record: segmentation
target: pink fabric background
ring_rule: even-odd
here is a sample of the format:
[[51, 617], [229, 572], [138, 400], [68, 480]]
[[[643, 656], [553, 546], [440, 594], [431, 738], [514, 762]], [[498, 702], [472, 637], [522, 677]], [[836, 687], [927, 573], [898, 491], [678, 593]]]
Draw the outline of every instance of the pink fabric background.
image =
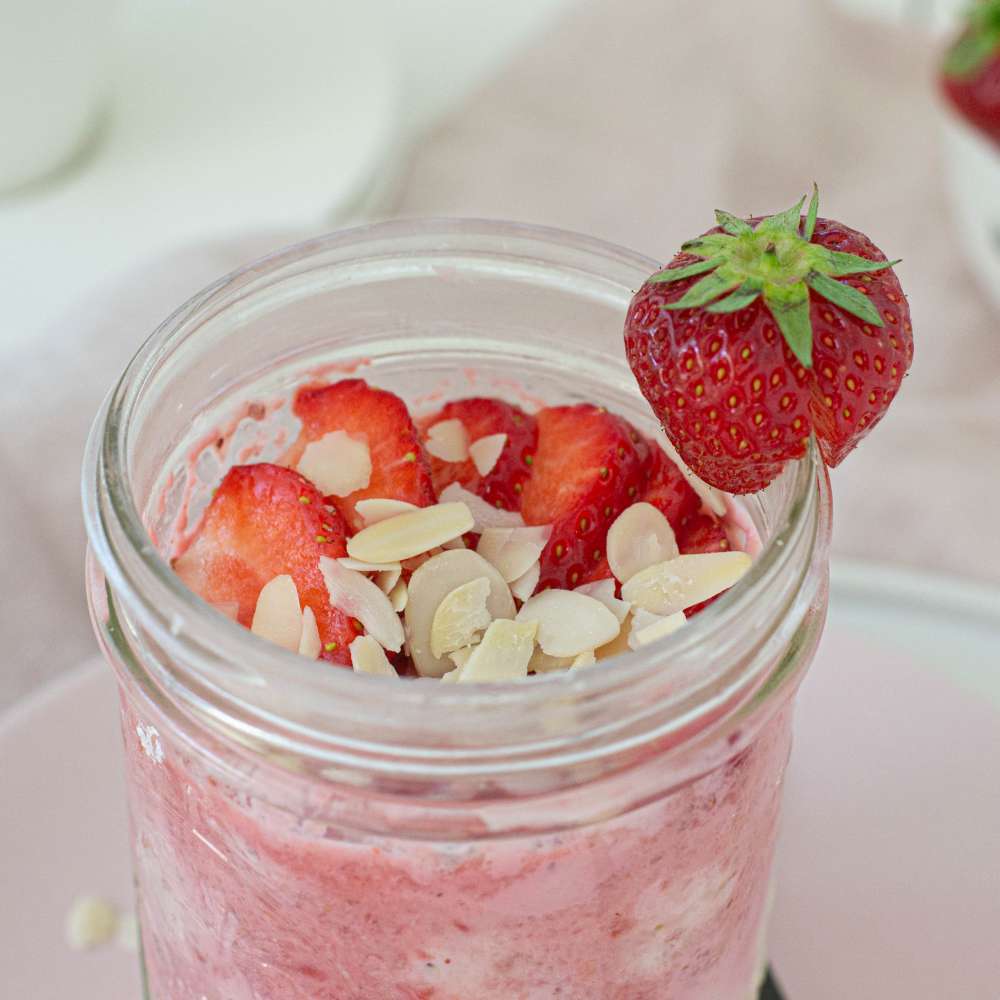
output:
[[[964, 264], [944, 193], [932, 43], [914, 31], [850, 21], [818, 1], [604, 0], [576, 7], [467, 104], [421, 140], [399, 198], [398, 213], [505, 217], [581, 230], [666, 260], [682, 241], [709, 226], [715, 206], [746, 215], [785, 208], [819, 181], [824, 212], [866, 230], [888, 254], [905, 258], [898, 271], [911, 300], [917, 346], [915, 366], [888, 418], [835, 475], [835, 553], [889, 561], [1000, 582], [1000, 535], [994, 510], [1000, 489], [1000, 323]], [[0, 706], [91, 652], [93, 643], [80, 588], [84, 545], [77, 490], [79, 462], [87, 427], [112, 379], [153, 326], [200, 286], [264, 251], [309, 233], [272, 233], [191, 248], [166, 260], [144, 262], [130, 278], [95, 290], [42, 344], [12, 364], [0, 408], [8, 433], [0, 437], [0, 566], [0, 624], [6, 652], [0, 687]]]

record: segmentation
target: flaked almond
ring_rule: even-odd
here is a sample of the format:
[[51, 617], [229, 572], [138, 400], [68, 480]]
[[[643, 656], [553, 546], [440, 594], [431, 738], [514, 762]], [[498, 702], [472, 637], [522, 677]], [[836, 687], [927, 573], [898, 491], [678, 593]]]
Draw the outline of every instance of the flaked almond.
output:
[[485, 605], [491, 589], [490, 581], [485, 577], [479, 577], [455, 588], [442, 599], [433, 617], [431, 631], [431, 651], [433, 656], [439, 658], [443, 655], [472, 644], [481, 632], [487, 628], [493, 618]]
[[302, 614], [296, 587], [291, 575], [283, 574], [275, 577], [263, 586], [258, 596], [251, 627], [253, 633], [293, 652], [297, 652], [302, 632]]
[[629, 647], [635, 650], [673, 633], [686, 625], [686, 618], [683, 612], [678, 612], [665, 616], [655, 615], [643, 609], [639, 609], [634, 613], [628, 640]]
[[540, 579], [540, 562], [536, 561], [524, 574], [509, 584], [512, 595], [522, 602], [527, 601], [534, 593]]
[[457, 483], [451, 483], [441, 491], [439, 499], [444, 502], [460, 502], [465, 504], [471, 513], [474, 521], [473, 531], [480, 532], [487, 528], [524, 527], [524, 521], [519, 513], [496, 508], [475, 494], [463, 488]]
[[462, 421], [457, 419], [448, 419], [434, 424], [428, 428], [425, 446], [428, 453], [446, 462], [464, 462], [470, 455], [468, 433]]
[[665, 435], [659, 434], [654, 443], [658, 444], [679, 470], [702, 501], [703, 506], [709, 511], [719, 517], [724, 516], [727, 511], [725, 496], [722, 492], [703, 481], [689, 468], [680, 456], [673, 444]]
[[541, 648], [536, 646], [528, 665], [529, 672], [539, 674], [562, 671], [568, 669], [572, 664], [574, 657], [555, 657], [544, 652]]
[[402, 624], [389, 599], [376, 584], [358, 571], [345, 568], [337, 560], [327, 557], [320, 557], [319, 564], [332, 604], [345, 614], [360, 621], [367, 633], [385, 648], [398, 653], [405, 639]]
[[383, 593], [390, 594], [395, 588], [400, 580], [402, 573], [402, 566], [377, 571], [375, 575], [374, 580], [376, 584]]
[[596, 660], [600, 662], [632, 651], [628, 643], [633, 615], [631, 610], [621, 624], [621, 629], [618, 635], [608, 643], [594, 650]]
[[485, 528], [481, 534], [476, 551], [493, 564], [500, 572], [506, 581], [511, 582], [523, 576], [537, 562], [551, 535], [552, 526], [534, 526], [517, 528]]
[[416, 505], [405, 501], [386, 498], [369, 498], [358, 501], [355, 505], [355, 509], [367, 527], [380, 521], [419, 509]]
[[597, 662], [594, 650], [588, 650], [576, 656], [570, 666], [570, 669], [577, 669], [583, 667], [592, 665]]
[[461, 673], [461, 667], [456, 666], [456, 667], [450, 670], [440, 677], [440, 681], [443, 683], [454, 683], [458, 681]]
[[507, 436], [504, 432], [480, 438], [471, 444], [468, 449], [469, 456], [472, 460], [480, 476], [487, 476], [495, 467], [502, 453], [507, 441]]
[[471, 656], [475, 647], [470, 645], [448, 653], [448, 658], [452, 661], [457, 668], [462, 668]]
[[398, 676], [394, 668], [387, 658], [383, 647], [369, 635], [356, 637], [349, 646], [353, 668], [356, 672], [379, 676]]
[[315, 616], [312, 608], [307, 605], [302, 609], [302, 626], [298, 649], [299, 653], [311, 659], [316, 659], [321, 651], [321, 641]]
[[490, 624], [482, 640], [474, 649], [472, 654], [460, 671], [457, 682], [464, 683], [508, 681], [526, 677], [533, 648], [537, 625], [533, 622], [517, 622], [505, 619], [497, 619]]
[[394, 610], [398, 613], [402, 612], [405, 608], [408, 602], [408, 588], [407, 584], [403, 579], [399, 579], [387, 595]]
[[620, 623], [624, 622], [630, 610], [630, 603], [616, 598], [616, 581], [610, 578], [606, 578], [601, 580], [588, 583], [575, 588], [575, 593], [580, 593], [598, 600], [614, 614]]
[[344, 430], [336, 430], [307, 445], [297, 465], [297, 471], [311, 481], [323, 494], [343, 497], [369, 485], [372, 470], [370, 453], [367, 443], [351, 438]]
[[416, 556], [472, 530], [474, 522], [468, 507], [462, 502], [449, 502], [422, 508], [384, 520], [363, 529], [347, 541], [348, 556], [369, 563], [396, 563]]
[[716, 552], [684, 555], [652, 566], [642, 571], [623, 584], [622, 597], [634, 605], [661, 616], [671, 615], [720, 594], [739, 580], [751, 566], [752, 559], [744, 552]]
[[580, 653], [600, 646], [610, 641], [619, 633], [620, 625], [616, 616], [598, 600], [576, 592], [556, 589], [543, 591], [526, 601], [516, 616], [518, 621], [538, 623], [537, 641], [542, 650], [549, 655], [559, 657], [574, 657]]
[[674, 532], [668, 520], [658, 508], [646, 502], [637, 502], [626, 508], [614, 521], [607, 532], [606, 552], [609, 565], [615, 577], [622, 583], [650, 566], [678, 556], [679, 552]]
[[411, 657], [418, 672], [423, 676], [439, 677], [452, 668], [452, 662], [446, 657], [434, 656], [431, 647], [431, 634], [434, 617], [441, 602], [453, 591], [464, 584], [482, 577], [489, 581], [490, 591], [485, 604], [492, 618], [514, 618], [515, 609], [514, 602], [506, 583], [495, 567], [471, 549], [444, 551], [429, 559], [414, 572], [408, 583], [409, 598], [404, 614]]

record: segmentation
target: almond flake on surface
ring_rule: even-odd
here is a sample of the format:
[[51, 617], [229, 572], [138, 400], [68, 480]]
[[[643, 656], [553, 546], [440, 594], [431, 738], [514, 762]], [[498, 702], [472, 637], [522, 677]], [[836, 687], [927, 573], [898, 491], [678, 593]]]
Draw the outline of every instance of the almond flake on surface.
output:
[[742, 552], [719, 552], [683, 555], [647, 568], [623, 584], [622, 597], [636, 606], [661, 616], [671, 615], [720, 594], [738, 581], [752, 565], [751, 557]]
[[293, 652], [298, 651], [303, 626], [301, 609], [296, 586], [290, 575], [284, 574], [275, 577], [263, 586], [258, 596], [250, 630], [255, 634]]
[[518, 622], [505, 619], [497, 619], [490, 624], [483, 637], [464, 666], [460, 670], [457, 680], [461, 683], [507, 681], [527, 677], [528, 664], [532, 654], [537, 627], [535, 622]]
[[609, 565], [615, 577], [623, 582], [650, 566], [678, 556], [679, 552], [674, 532], [668, 520], [658, 508], [646, 502], [637, 502], [626, 508], [614, 521], [607, 531], [606, 552]]
[[483, 530], [477, 545], [477, 552], [493, 564], [500, 572], [506, 581], [511, 582], [519, 578], [529, 571], [534, 564], [539, 562], [541, 554], [551, 535], [552, 525], [515, 528], [487, 528]]
[[597, 662], [594, 650], [589, 650], [577, 655], [571, 664], [569, 669], [573, 670], [583, 667], [593, 665]]
[[351, 438], [344, 430], [336, 430], [307, 445], [296, 467], [297, 471], [311, 481], [323, 494], [344, 497], [369, 485], [372, 470], [370, 453], [367, 443]]
[[682, 611], [667, 616], [655, 615], [640, 608], [633, 617], [628, 640], [629, 646], [633, 651], [676, 632], [686, 624], [687, 619]]
[[448, 485], [441, 491], [439, 499], [443, 502], [460, 502], [465, 504], [471, 513], [474, 521], [473, 531], [480, 532], [487, 528], [524, 527], [524, 521], [519, 513], [500, 509], [491, 505], [477, 495], [465, 489], [456, 482]]
[[446, 657], [434, 656], [431, 647], [431, 635], [434, 617], [440, 604], [452, 591], [464, 584], [482, 577], [488, 580], [491, 589], [485, 605], [492, 618], [514, 618], [515, 606], [507, 584], [495, 567], [471, 549], [444, 551], [429, 559], [414, 572], [408, 583], [409, 598], [404, 615], [411, 657], [419, 675], [439, 677], [452, 668], [452, 662]]
[[574, 657], [555, 657], [544, 652], [540, 647], [536, 647], [532, 655], [528, 665], [529, 672], [542, 674], [567, 670], [572, 664]]
[[479, 577], [463, 584], [453, 590], [444, 597], [434, 614], [431, 630], [431, 652], [435, 658], [472, 644], [478, 634], [487, 628], [493, 618], [485, 605], [491, 589], [490, 581], [485, 577]]
[[540, 562], [536, 561], [524, 574], [509, 584], [512, 595], [522, 602], [527, 601], [534, 593], [540, 579]]
[[338, 557], [338, 562], [347, 569], [355, 570], [361, 572], [370, 572], [377, 573], [385, 571], [393, 571], [401, 572], [401, 565], [399, 562], [379, 563], [369, 562], [356, 559], [349, 557]]
[[389, 599], [377, 585], [360, 572], [343, 567], [337, 560], [327, 557], [320, 557], [319, 564], [330, 598], [331, 604], [347, 615], [360, 621], [367, 633], [385, 648], [398, 653], [405, 639], [402, 624]]
[[316, 659], [320, 654], [322, 646], [315, 615], [311, 607], [307, 605], [302, 609], [302, 625], [300, 639], [297, 652], [311, 659]]
[[471, 530], [474, 522], [468, 506], [460, 502], [446, 502], [398, 515], [365, 528], [347, 541], [348, 554], [351, 558], [372, 563], [396, 563], [424, 553]]
[[448, 658], [453, 662], [456, 668], [461, 668], [467, 663], [473, 652], [475, 647], [470, 645], [448, 653]]
[[461, 673], [461, 667], [457, 666], [440, 677], [440, 681], [443, 683], [453, 683], [458, 681]]
[[402, 567], [398, 566], [376, 572], [374, 581], [379, 588], [383, 593], [390, 594], [396, 587], [402, 575]]
[[436, 423], [428, 428], [425, 446], [427, 452], [435, 457], [447, 462], [464, 462], [469, 456], [469, 443], [468, 432], [460, 419], [449, 419]]
[[594, 598], [606, 606], [616, 617], [620, 623], [624, 622], [630, 610], [631, 605], [626, 601], [621, 600], [616, 597], [616, 583], [614, 579], [606, 578], [601, 580], [588, 583], [575, 588], [575, 592]]
[[388, 593], [388, 597], [391, 605], [397, 613], [403, 612], [408, 602], [408, 588], [407, 583], [400, 578]]
[[627, 654], [632, 651], [628, 643], [633, 619], [633, 614], [631, 609], [621, 625], [621, 629], [618, 635], [608, 643], [594, 650], [596, 660], [600, 662], [619, 655]]
[[382, 646], [370, 636], [357, 636], [349, 646], [353, 668], [355, 672], [379, 676], [398, 676], [395, 669], [388, 660]]
[[598, 600], [576, 592], [563, 590], [545, 590], [526, 601], [516, 616], [522, 622], [536, 621], [538, 625], [537, 641], [542, 650], [549, 655], [559, 657], [574, 657], [580, 653], [596, 648], [612, 640], [620, 632], [620, 624], [616, 616]]
[[700, 479], [687, 465], [680, 456], [673, 444], [663, 433], [656, 435], [655, 441], [683, 475], [689, 484], [702, 501], [703, 507], [720, 518], [728, 512], [724, 493]]
[[487, 476], [494, 468], [499, 460], [507, 441], [507, 436], [504, 432], [480, 438], [470, 445], [468, 449], [469, 454], [480, 476]]
[[368, 498], [358, 501], [355, 505], [355, 510], [364, 521], [367, 527], [380, 521], [419, 509], [416, 505], [405, 501], [386, 498]]

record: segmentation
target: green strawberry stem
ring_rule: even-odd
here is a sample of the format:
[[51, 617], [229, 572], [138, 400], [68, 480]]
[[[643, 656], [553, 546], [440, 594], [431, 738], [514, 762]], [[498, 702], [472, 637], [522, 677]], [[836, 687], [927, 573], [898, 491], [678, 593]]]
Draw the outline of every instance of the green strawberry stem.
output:
[[732, 313], [746, 308], [761, 296], [792, 352], [806, 369], [812, 366], [812, 333], [809, 290], [872, 326], [883, 327], [882, 317], [866, 296], [850, 285], [834, 280], [839, 277], [883, 270], [891, 267], [899, 261], [872, 261], [853, 254], [832, 251], [812, 241], [820, 202], [816, 185], [803, 224], [802, 213], [805, 197], [786, 211], [763, 219], [755, 226], [726, 212], [716, 211], [716, 219], [723, 232], [707, 234], [683, 245], [681, 251], [703, 259], [681, 267], [664, 269], [648, 279], [655, 283], [668, 283], [703, 275], [682, 297], [664, 308], [675, 310], [702, 308], [711, 313]]
[[994, 55], [1000, 51], [1000, 0], [981, 0], [968, 11], [966, 29], [949, 50], [944, 63], [944, 71], [947, 76], [959, 79], [974, 77]]

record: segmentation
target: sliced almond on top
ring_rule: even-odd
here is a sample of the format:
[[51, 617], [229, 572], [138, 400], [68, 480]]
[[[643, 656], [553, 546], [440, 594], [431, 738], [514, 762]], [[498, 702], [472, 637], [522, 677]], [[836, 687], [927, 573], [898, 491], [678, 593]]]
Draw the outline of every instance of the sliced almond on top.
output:
[[377, 585], [360, 572], [343, 567], [337, 560], [327, 557], [320, 557], [319, 564], [332, 604], [345, 614], [359, 620], [369, 634], [385, 648], [398, 652], [405, 639], [402, 624], [389, 599]]
[[621, 630], [617, 636], [609, 642], [594, 650], [596, 660], [600, 662], [609, 658], [631, 652], [628, 641], [634, 614], [630, 611], [621, 625]]
[[374, 581], [379, 588], [383, 593], [390, 594], [396, 587], [400, 581], [402, 573], [402, 567], [400, 567], [386, 569], [376, 572]]
[[396, 670], [388, 660], [382, 646], [370, 636], [357, 636], [349, 646], [353, 668], [356, 672], [379, 676], [398, 676]]
[[524, 574], [509, 584], [512, 595], [522, 602], [527, 601], [533, 594], [540, 580], [540, 562], [536, 561]]
[[499, 618], [490, 624], [481, 642], [475, 647], [471, 656], [461, 669], [457, 679], [459, 683], [508, 681], [526, 677], [529, 663], [534, 647], [536, 624], [532, 622], [517, 622]]
[[650, 566], [678, 556], [679, 552], [674, 532], [668, 520], [658, 508], [646, 502], [637, 502], [626, 508], [614, 521], [607, 531], [606, 552], [609, 565], [615, 577], [623, 582]]
[[456, 666], [441, 676], [439, 680], [443, 683], [453, 683], [458, 681], [461, 671], [461, 666]]
[[477, 495], [463, 488], [456, 482], [448, 485], [441, 491], [439, 499], [444, 502], [460, 502], [465, 504], [471, 512], [474, 522], [474, 530], [478, 532], [491, 527], [524, 527], [524, 521], [519, 513], [496, 508]]
[[638, 609], [633, 618], [628, 640], [629, 647], [634, 650], [649, 644], [676, 632], [686, 624], [686, 617], [682, 611], [666, 616], [655, 615], [642, 609]]
[[486, 476], [494, 469], [502, 453], [507, 441], [507, 436], [504, 432], [480, 438], [471, 444], [468, 449], [469, 454], [480, 476]]
[[573, 657], [555, 657], [544, 652], [541, 648], [536, 646], [528, 665], [529, 672], [540, 674], [567, 670], [573, 663]]
[[622, 597], [638, 607], [662, 616], [671, 615], [722, 593], [739, 580], [751, 566], [752, 560], [746, 553], [733, 551], [684, 555], [652, 566], [642, 571], [623, 584]]
[[601, 580], [588, 583], [574, 588], [576, 592], [598, 600], [608, 608], [616, 617], [620, 623], [625, 621], [630, 609], [630, 604], [626, 601], [621, 600], [616, 597], [616, 581], [610, 578], [606, 578]]
[[491, 587], [487, 577], [479, 577], [460, 585], [445, 596], [435, 612], [431, 629], [431, 652], [435, 658], [472, 644], [475, 638], [490, 625], [492, 617], [486, 606]]
[[459, 649], [449, 653], [449, 659], [454, 663], [457, 668], [463, 667], [473, 653], [475, 647], [470, 645]]
[[351, 438], [344, 430], [336, 430], [307, 445], [297, 465], [297, 471], [311, 481], [323, 494], [343, 497], [369, 485], [372, 470], [370, 453], [367, 443]]
[[594, 649], [578, 654], [570, 665], [570, 669], [577, 669], [581, 667], [593, 665], [597, 662]]
[[371, 563], [396, 563], [416, 556], [472, 530], [474, 522], [468, 507], [462, 502], [450, 502], [422, 508], [384, 520], [363, 529], [347, 541], [347, 549], [349, 557]]
[[517, 621], [536, 621], [538, 625], [537, 641], [542, 650], [549, 655], [559, 657], [574, 657], [584, 651], [594, 649], [612, 640], [620, 632], [620, 625], [616, 616], [598, 600], [576, 592], [563, 590], [545, 590], [529, 599], [517, 614]]
[[419, 509], [416, 505], [405, 501], [386, 498], [368, 498], [358, 501], [355, 505], [355, 510], [368, 526], [398, 515]]
[[434, 424], [428, 428], [425, 446], [428, 453], [446, 462], [464, 462], [469, 456], [469, 440], [467, 430], [460, 419], [448, 419]]
[[490, 592], [485, 604], [492, 618], [514, 618], [515, 606], [508, 587], [499, 572], [487, 561], [470, 549], [444, 551], [429, 559], [414, 572], [408, 583], [409, 596], [404, 615], [411, 657], [418, 672], [423, 676], [441, 676], [453, 666], [447, 657], [434, 656], [431, 647], [431, 634], [434, 617], [441, 602], [459, 586], [482, 577], [489, 581]]
[[407, 583], [400, 578], [387, 594], [390, 604], [397, 613], [402, 612], [405, 608], [408, 602], [408, 588]]
[[302, 609], [302, 626], [300, 639], [297, 652], [311, 659], [316, 659], [321, 651], [321, 641], [315, 616], [312, 608], [307, 605]]
[[506, 581], [511, 582], [523, 576], [537, 562], [551, 535], [552, 526], [532, 526], [517, 528], [485, 528], [481, 534], [477, 547], [477, 552], [497, 567]]
[[302, 632], [302, 613], [296, 586], [290, 575], [282, 574], [275, 577], [263, 586], [258, 596], [251, 627], [253, 633], [293, 652], [297, 652]]

